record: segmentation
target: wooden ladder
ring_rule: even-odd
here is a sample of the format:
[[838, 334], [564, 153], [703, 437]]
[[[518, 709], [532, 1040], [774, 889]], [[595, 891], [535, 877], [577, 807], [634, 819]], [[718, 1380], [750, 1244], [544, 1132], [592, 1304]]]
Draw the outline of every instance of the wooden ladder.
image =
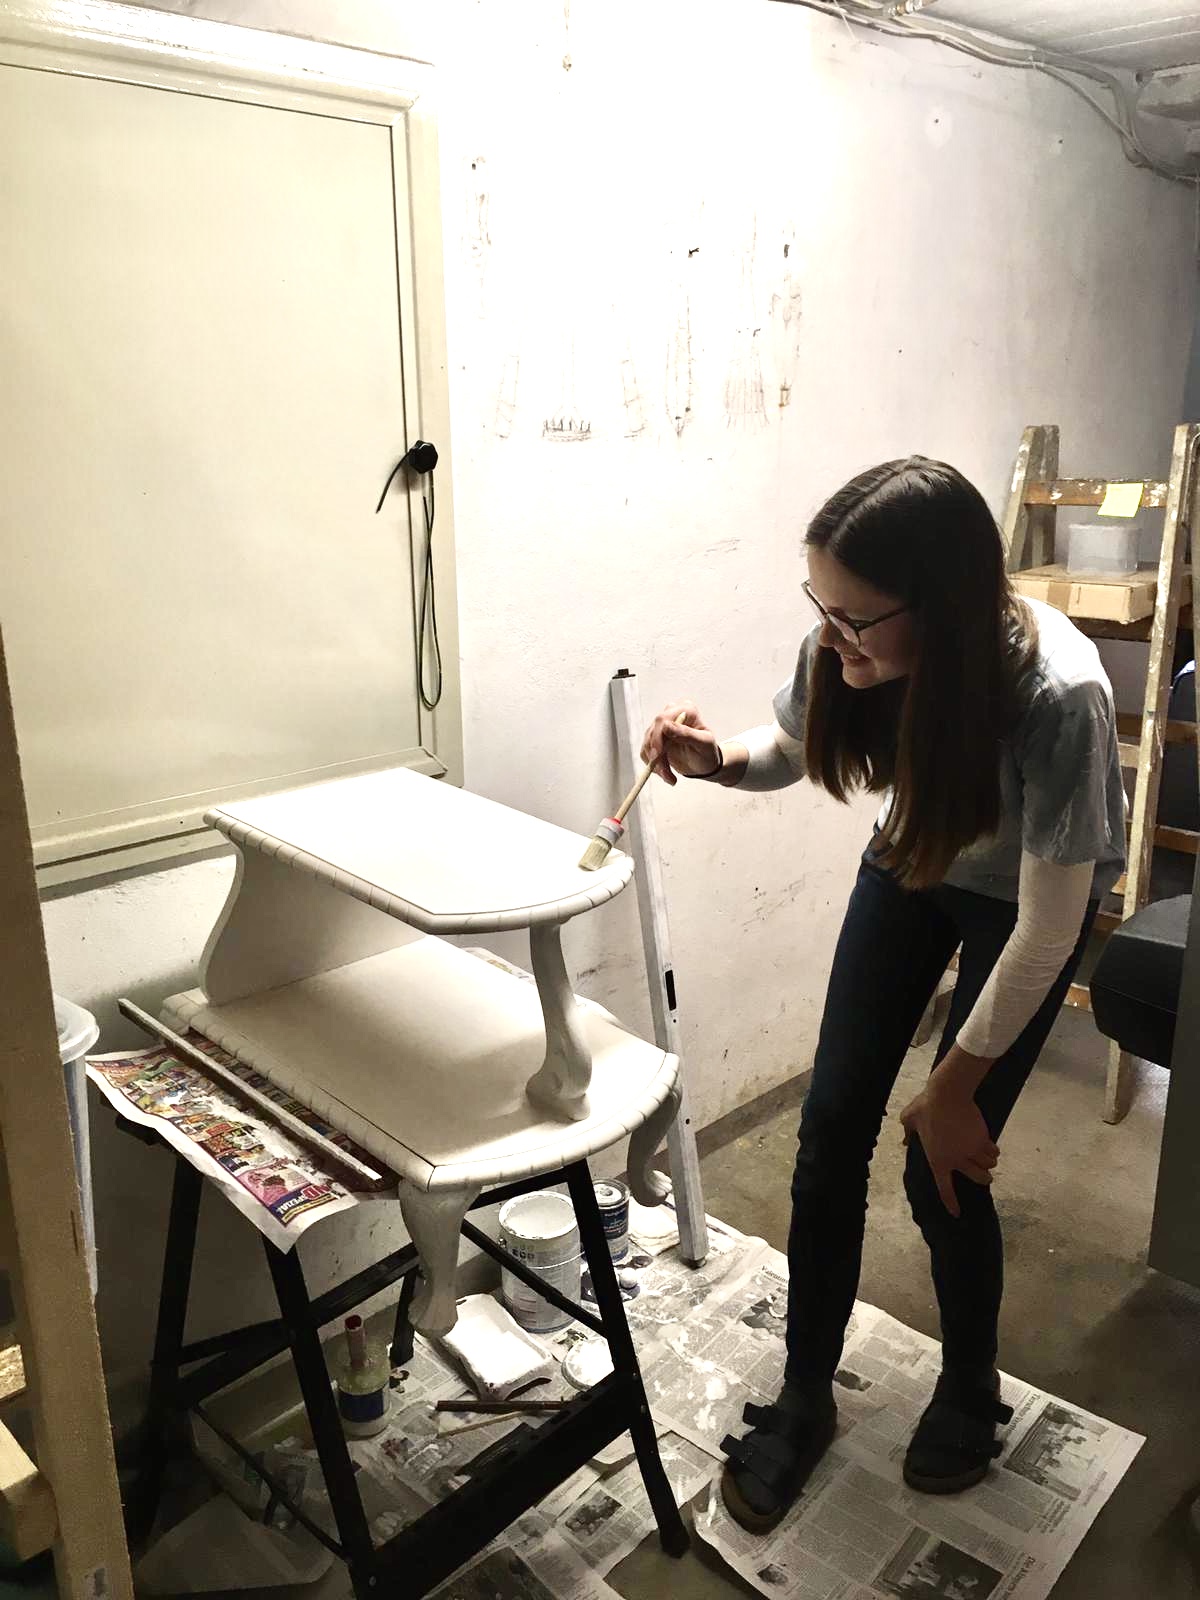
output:
[[[1052, 587], [1069, 598], [1060, 607], [1091, 638], [1136, 640], [1149, 643], [1148, 669], [1142, 714], [1117, 717], [1122, 768], [1134, 772], [1126, 873], [1113, 891], [1121, 900], [1120, 912], [1101, 909], [1096, 929], [1103, 937], [1148, 902], [1153, 846], [1196, 854], [1200, 833], [1156, 826], [1164, 746], [1167, 741], [1196, 741], [1196, 722], [1168, 722], [1166, 716], [1176, 641], [1180, 626], [1193, 631], [1190, 582], [1185, 596], [1185, 558], [1189, 533], [1194, 570], [1200, 527], [1195, 498], [1200, 487], [1200, 423], [1176, 426], [1169, 479], [1143, 483], [1141, 508], [1162, 509], [1165, 515], [1152, 615], [1129, 622], [1096, 619], [1075, 613], [1086, 601], [1086, 584], [1073, 584], [1064, 575]], [[1063, 479], [1058, 477], [1059, 431], [1056, 425], [1026, 427], [1017, 454], [1003, 527], [1007, 568], [1013, 575], [1054, 566], [1056, 514], [1060, 507], [1100, 507], [1113, 479]], [[1103, 1116], [1110, 1123], [1120, 1122], [1128, 1109], [1132, 1087], [1132, 1060], [1114, 1044], [1110, 1044]], [[1072, 984], [1067, 1003], [1090, 1010], [1090, 996], [1085, 983]]]

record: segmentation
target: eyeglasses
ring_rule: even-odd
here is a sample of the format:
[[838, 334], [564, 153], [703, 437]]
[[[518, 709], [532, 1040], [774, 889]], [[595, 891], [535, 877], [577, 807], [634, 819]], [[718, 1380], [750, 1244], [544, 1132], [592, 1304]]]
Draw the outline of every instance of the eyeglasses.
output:
[[913, 608], [906, 605], [870, 619], [853, 619], [835, 614], [827, 609], [817, 598], [811, 589], [808, 581], [804, 580], [801, 587], [820, 620], [828, 623], [847, 640], [860, 643], [862, 634], [867, 630], [907, 612]]

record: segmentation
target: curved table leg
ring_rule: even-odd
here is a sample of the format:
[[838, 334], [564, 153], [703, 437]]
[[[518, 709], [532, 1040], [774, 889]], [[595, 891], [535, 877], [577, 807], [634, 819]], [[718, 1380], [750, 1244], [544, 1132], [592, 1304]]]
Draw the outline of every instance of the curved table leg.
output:
[[534, 1104], [556, 1116], [577, 1121], [589, 1116], [588, 1092], [591, 1078], [591, 1057], [579, 1023], [578, 1006], [566, 972], [561, 946], [561, 928], [558, 924], [537, 926], [529, 929], [532, 965], [542, 1006], [546, 1033], [546, 1055], [540, 1070], [528, 1081], [526, 1094]]
[[658, 1149], [678, 1114], [681, 1101], [681, 1091], [677, 1084], [663, 1102], [631, 1135], [628, 1150], [628, 1175], [631, 1194], [640, 1205], [651, 1206], [661, 1204], [672, 1192], [671, 1180], [653, 1164]]
[[403, 1220], [420, 1258], [422, 1282], [412, 1303], [411, 1320], [414, 1327], [427, 1336], [441, 1336], [453, 1330], [457, 1320], [457, 1268], [461, 1225], [470, 1206], [480, 1192], [480, 1187], [444, 1190], [432, 1193], [419, 1190], [407, 1183], [400, 1183], [398, 1194]]

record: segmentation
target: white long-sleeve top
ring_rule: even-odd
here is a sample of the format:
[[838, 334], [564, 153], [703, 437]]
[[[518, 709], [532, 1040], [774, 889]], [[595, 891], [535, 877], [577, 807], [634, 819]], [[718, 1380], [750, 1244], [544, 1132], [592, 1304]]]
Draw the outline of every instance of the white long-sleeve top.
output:
[[[1088, 861], [1067, 865], [1049, 862], [1023, 849], [1020, 860], [1016, 923], [973, 1009], [959, 1031], [956, 1043], [968, 1054], [993, 1060], [1010, 1048], [1044, 1002], [1077, 942], [1093, 887], [1095, 862]], [[736, 787], [752, 791], [771, 791], [791, 785], [804, 777], [803, 745], [776, 722], [749, 729], [730, 742], [745, 746], [749, 756], [746, 772]]]

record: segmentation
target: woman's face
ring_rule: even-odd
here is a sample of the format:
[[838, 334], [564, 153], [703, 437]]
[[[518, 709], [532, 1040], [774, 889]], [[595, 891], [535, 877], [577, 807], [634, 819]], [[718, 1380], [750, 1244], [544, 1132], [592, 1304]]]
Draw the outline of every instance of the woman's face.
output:
[[[819, 643], [824, 648], [835, 650], [841, 659], [843, 679], [851, 688], [864, 689], [908, 676], [915, 661], [917, 636], [914, 616], [901, 599], [880, 590], [863, 580], [823, 549], [807, 546], [808, 586], [822, 616]], [[852, 628], [839, 625], [853, 621], [862, 632], [858, 637]]]

